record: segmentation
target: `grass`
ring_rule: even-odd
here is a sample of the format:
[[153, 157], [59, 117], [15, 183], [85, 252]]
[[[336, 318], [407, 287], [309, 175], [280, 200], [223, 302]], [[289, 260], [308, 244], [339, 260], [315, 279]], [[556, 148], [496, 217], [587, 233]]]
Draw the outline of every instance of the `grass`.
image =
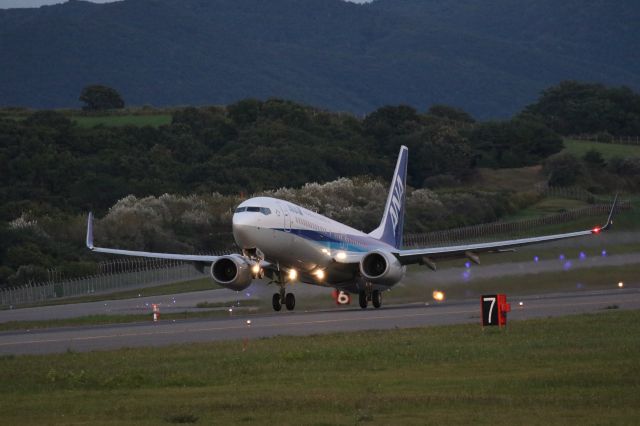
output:
[[572, 139], [564, 139], [565, 151], [580, 157], [584, 156], [585, 153], [590, 150], [595, 150], [601, 153], [604, 158], [608, 160], [613, 157], [640, 157], [640, 145], [631, 145], [615, 144], [595, 142], [571, 140]]
[[527, 189], [531, 189], [537, 184], [541, 184], [545, 182], [546, 178], [542, 172], [542, 166], [531, 166], [531, 167], [496, 169], [482, 168], [478, 169], [479, 178], [474, 186], [478, 189], [491, 190], [495, 191], [502, 190], [522, 191]]
[[640, 287], [640, 265], [636, 264], [621, 266], [613, 266], [578, 269], [557, 272], [533, 273], [518, 275], [508, 275], [486, 279], [473, 278], [473, 266], [471, 270], [471, 278], [466, 281], [461, 277], [459, 281], [438, 285], [423, 281], [415, 277], [406, 278], [403, 286], [392, 290], [394, 300], [401, 301], [432, 301], [432, 291], [437, 290], [444, 291], [448, 299], [457, 299], [478, 297], [483, 294], [492, 293], [505, 293], [510, 297], [514, 297], [547, 293], [555, 293], [610, 289], [615, 289], [620, 281], [624, 282], [626, 287]]
[[110, 127], [127, 126], [127, 125], [136, 126], [147, 126], [158, 127], [162, 125], [170, 124], [172, 118], [170, 114], [153, 114], [145, 115], [136, 114], [132, 115], [116, 115], [94, 116], [73, 116], [72, 120], [80, 127], [90, 128], [99, 125]]
[[0, 358], [0, 395], [3, 424], [170, 424], [174, 423], [227, 424], [493, 424], [506, 421], [513, 424], [638, 424], [640, 412], [640, 311], [605, 310], [597, 314], [513, 322], [505, 330], [483, 329], [477, 324], [297, 337], [281, 337], [265, 339], [87, 353], [67, 353], [43, 356], [5, 356]]
[[[518, 262], [533, 262], [536, 255], [540, 261], [559, 259], [562, 254], [567, 260], [578, 261], [582, 252], [587, 258], [597, 257], [601, 256], [602, 250], [606, 250], [607, 255], [618, 255], [634, 253], [640, 253], [640, 243], [627, 244], [605, 245], [589, 245], [577, 243], [570, 247], [566, 246], [556, 246], [548, 247], [532, 246], [519, 248], [517, 251], [512, 252], [484, 254], [479, 255], [482, 266]], [[451, 260], [445, 260], [437, 262], [438, 271], [453, 267], [460, 267], [471, 261], [465, 258]], [[410, 266], [410, 268], [417, 268], [422, 269], [422, 266]]]
[[549, 197], [551, 198], [545, 198], [538, 202], [530, 206], [504, 218], [504, 221], [511, 221], [536, 218], [537, 217], [545, 216], [562, 212], [586, 206], [589, 204], [579, 200]]

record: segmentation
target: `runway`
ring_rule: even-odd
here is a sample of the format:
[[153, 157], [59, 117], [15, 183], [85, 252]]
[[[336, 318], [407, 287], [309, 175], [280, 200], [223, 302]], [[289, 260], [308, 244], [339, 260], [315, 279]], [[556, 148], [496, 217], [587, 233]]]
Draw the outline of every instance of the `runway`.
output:
[[[254, 339], [281, 335], [294, 336], [379, 329], [409, 328], [448, 324], [479, 323], [479, 299], [448, 301], [440, 304], [422, 303], [388, 306], [376, 310], [370, 309], [351, 308], [309, 312], [288, 312], [190, 320], [167, 321], [112, 325], [4, 332], [0, 333], [0, 354], [39, 354], [80, 351], [109, 350], [128, 347], [161, 346], [213, 341]], [[509, 300], [512, 310], [509, 316], [509, 321], [584, 313], [604, 312], [608, 309], [640, 309], [640, 289], [630, 288], [601, 291], [530, 296]]]

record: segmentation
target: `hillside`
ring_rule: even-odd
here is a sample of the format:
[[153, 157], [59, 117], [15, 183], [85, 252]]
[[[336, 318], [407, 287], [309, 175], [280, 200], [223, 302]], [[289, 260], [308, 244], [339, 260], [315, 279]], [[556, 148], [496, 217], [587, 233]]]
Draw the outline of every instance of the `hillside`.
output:
[[504, 0], [444, 2], [433, 0], [382, 0], [362, 5], [335, 0], [127, 0], [106, 5], [75, 1], [56, 6], [0, 11], [0, 62], [4, 64], [0, 81], [0, 104], [36, 107], [76, 107], [82, 86], [97, 82], [117, 87], [129, 105], [228, 104], [247, 97], [282, 97], [335, 110], [367, 113], [384, 104], [406, 103], [422, 110], [435, 103], [456, 105], [481, 118], [509, 116], [534, 100], [542, 89], [563, 79], [598, 81], [640, 88], [640, 63], [634, 49], [640, 42], [637, 24], [640, 19], [640, 4], [632, 1], [535, 1], [525, 6]]

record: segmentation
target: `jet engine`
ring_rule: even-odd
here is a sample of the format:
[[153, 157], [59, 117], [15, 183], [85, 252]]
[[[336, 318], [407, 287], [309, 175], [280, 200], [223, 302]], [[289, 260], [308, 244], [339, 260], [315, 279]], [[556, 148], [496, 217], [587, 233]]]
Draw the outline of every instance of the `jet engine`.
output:
[[360, 271], [363, 277], [375, 284], [385, 285], [390, 286], [395, 284], [403, 278], [405, 270], [405, 267], [401, 265], [397, 258], [393, 254], [380, 250], [375, 250], [368, 253], [361, 259], [360, 266]]
[[211, 264], [211, 275], [215, 282], [224, 287], [232, 290], [239, 291], [243, 290], [249, 286], [252, 280], [251, 265], [245, 258], [239, 255], [230, 255], [221, 257]]

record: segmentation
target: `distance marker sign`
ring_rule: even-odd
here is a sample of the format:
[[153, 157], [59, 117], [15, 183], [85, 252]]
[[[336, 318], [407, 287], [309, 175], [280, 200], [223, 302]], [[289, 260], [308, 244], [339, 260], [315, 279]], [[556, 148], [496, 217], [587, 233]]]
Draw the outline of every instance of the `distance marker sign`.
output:
[[495, 295], [485, 295], [481, 296], [481, 308], [482, 326], [502, 326], [506, 325], [507, 318], [507, 314], [510, 310], [510, 306], [507, 302], [506, 294], [497, 294]]

